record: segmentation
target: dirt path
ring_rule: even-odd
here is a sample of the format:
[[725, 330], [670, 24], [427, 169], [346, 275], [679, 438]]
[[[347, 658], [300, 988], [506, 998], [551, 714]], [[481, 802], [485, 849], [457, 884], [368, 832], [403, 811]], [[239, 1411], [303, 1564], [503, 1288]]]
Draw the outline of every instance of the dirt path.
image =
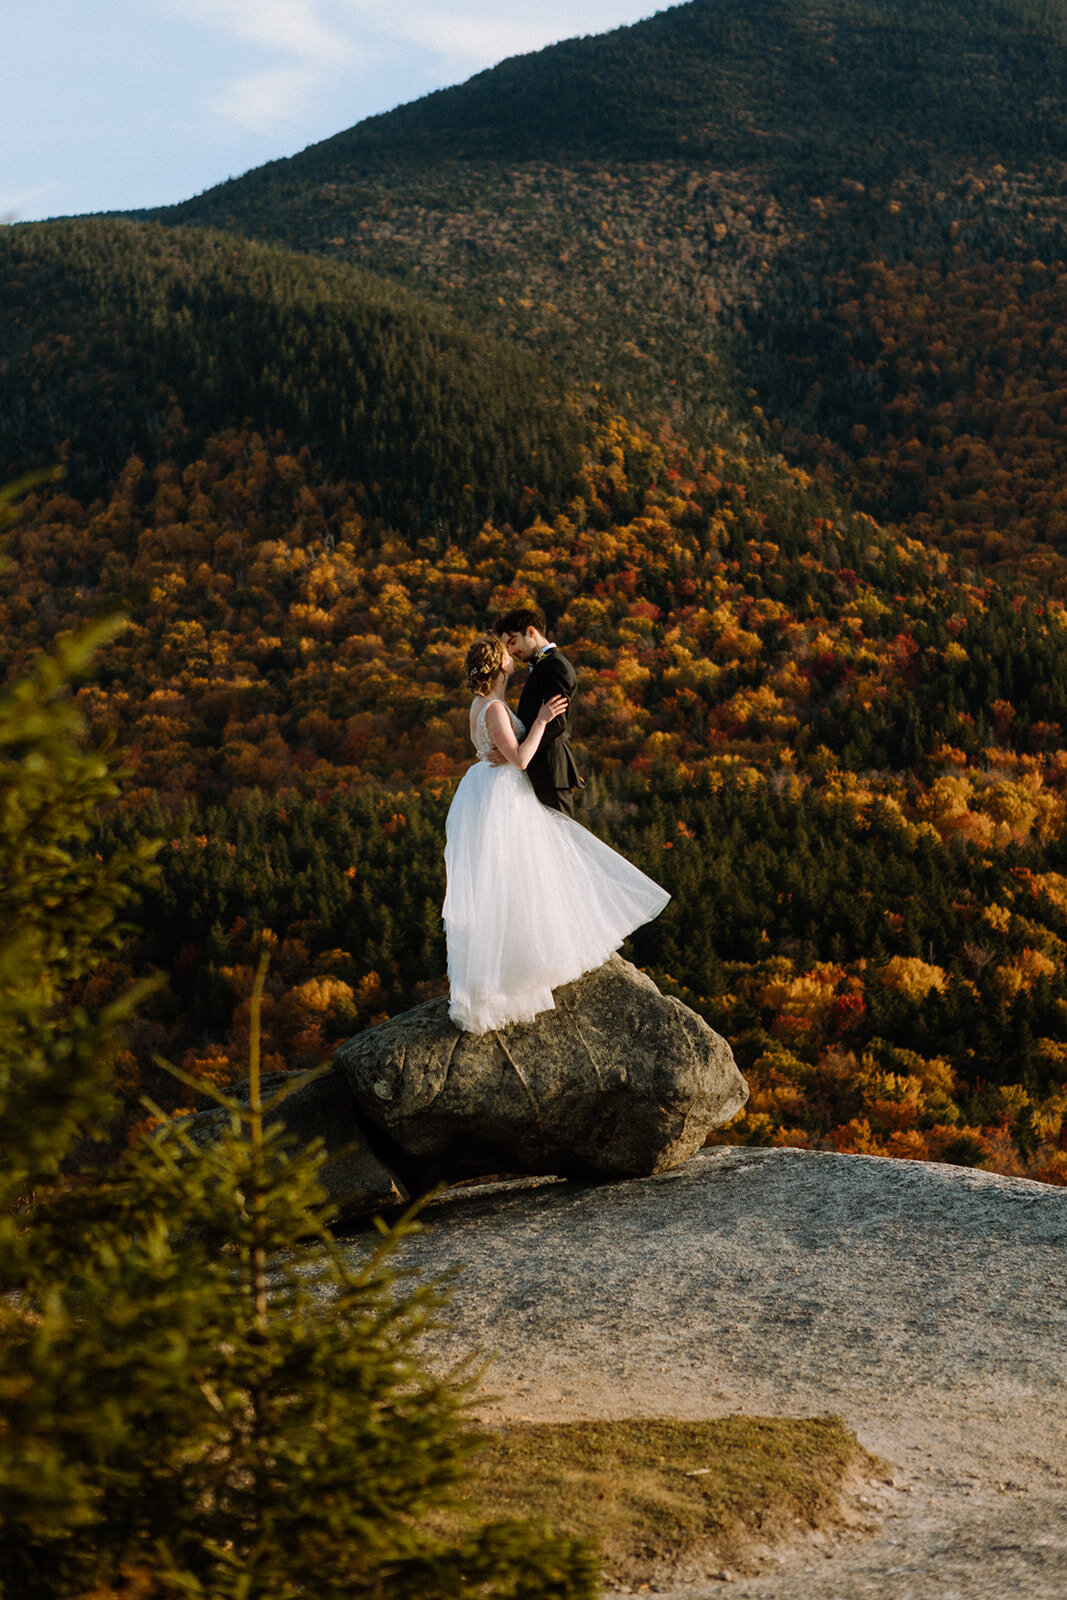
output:
[[406, 1259], [432, 1270], [464, 1264], [453, 1301], [453, 1330], [439, 1344], [446, 1360], [478, 1347], [499, 1352], [485, 1384], [486, 1419], [838, 1413], [868, 1446], [893, 1463], [895, 1486], [871, 1488], [867, 1531], [797, 1547], [759, 1575], [703, 1580], [676, 1593], [795, 1600], [1066, 1600], [1067, 1582], [1067, 1191], [947, 1166], [795, 1151], [719, 1148], [660, 1178], [596, 1185], [541, 1181], [463, 1191], [425, 1213], [425, 1232], [405, 1245]]

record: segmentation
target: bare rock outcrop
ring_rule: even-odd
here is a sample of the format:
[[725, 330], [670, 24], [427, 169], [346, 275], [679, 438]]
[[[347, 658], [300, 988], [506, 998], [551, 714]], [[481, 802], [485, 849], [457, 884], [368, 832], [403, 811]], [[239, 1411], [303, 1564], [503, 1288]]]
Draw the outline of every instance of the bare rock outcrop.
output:
[[[680, 1582], [666, 1600], [1062, 1600], [1067, 1592], [1067, 1190], [950, 1165], [802, 1150], [719, 1146], [705, 1150], [671, 1172], [634, 1180], [592, 1184], [529, 1178], [452, 1190], [425, 1209], [422, 1230], [400, 1244], [402, 1266], [429, 1277], [457, 1269], [447, 1325], [434, 1335], [429, 1353], [445, 1372], [474, 1349], [495, 1357], [485, 1376], [481, 1408], [486, 1420], [566, 1421], [583, 1418], [839, 1414], [867, 1448], [887, 1461], [891, 1486], [860, 1483], [856, 1505], [866, 1527], [785, 1545], [731, 1580]], [[353, 1261], [363, 1259], [369, 1243], [361, 1236], [348, 1242]]]
[[[401, 1203], [439, 1182], [504, 1173], [594, 1178], [654, 1175], [678, 1165], [702, 1147], [709, 1132], [729, 1120], [747, 1099], [748, 1090], [725, 1041], [688, 1007], [662, 993], [649, 978], [616, 956], [600, 968], [555, 992], [556, 1009], [534, 1020], [481, 1036], [462, 1032], [449, 1020], [447, 996], [432, 1000], [360, 1034], [339, 1048], [330, 1071], [295, 1089], [274, 1113], [303, 1143], [321, 1135], [329, 1153], [321, 1178], [339, 1218], [358, 1218]], [[197, 1142], [217, 1137], [227, 1113], [205, 1110], [185, 1123]]]

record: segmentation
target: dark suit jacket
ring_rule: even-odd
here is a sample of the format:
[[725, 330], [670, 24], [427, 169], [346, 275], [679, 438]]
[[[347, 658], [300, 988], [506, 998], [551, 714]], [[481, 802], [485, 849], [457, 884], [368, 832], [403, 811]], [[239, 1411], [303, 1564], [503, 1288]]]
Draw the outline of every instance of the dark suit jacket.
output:
[[536, 794], [551, 798], [559, 791], [568, 791], [581, 787], [583, 783], [575, 764], [570, 744], [570, 715], [574, 705], [577, 675], [570, 662], [557, 648], [546, 651], [529, 673], [520, 695], [517, 714], [528, 731], [542, 704], [557, 694], [567, 695], [570, 701], [566, 713], [549, 723], [543, 733], [541, 743], [527, 770]]

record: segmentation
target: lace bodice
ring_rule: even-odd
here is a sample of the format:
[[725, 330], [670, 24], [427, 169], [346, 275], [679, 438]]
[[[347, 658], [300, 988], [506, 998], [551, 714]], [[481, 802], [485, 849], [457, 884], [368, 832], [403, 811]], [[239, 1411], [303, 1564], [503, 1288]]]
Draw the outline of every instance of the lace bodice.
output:
[[[485, 717], [491, 700], [485, 699], [475, 714], [472, 738], [479, 760], [485, 760], [494, 747], [493, 737], [487, 727]], [[510, 708], [505, 705], [511, 720], [517, 739], [521, 741], [525, 734], [525, 727]]]

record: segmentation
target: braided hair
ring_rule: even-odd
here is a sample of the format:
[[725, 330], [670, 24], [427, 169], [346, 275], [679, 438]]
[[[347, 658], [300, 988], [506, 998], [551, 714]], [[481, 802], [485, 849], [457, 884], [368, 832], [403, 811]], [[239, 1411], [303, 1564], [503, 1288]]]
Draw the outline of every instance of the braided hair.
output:
[[476, 639], [469, 648], [465, 660], [466, 683], [471, 692], [483, 698], [489, 695], [503, 667], [505, 656], [505, 648], [500, 636], [492, 635]]

